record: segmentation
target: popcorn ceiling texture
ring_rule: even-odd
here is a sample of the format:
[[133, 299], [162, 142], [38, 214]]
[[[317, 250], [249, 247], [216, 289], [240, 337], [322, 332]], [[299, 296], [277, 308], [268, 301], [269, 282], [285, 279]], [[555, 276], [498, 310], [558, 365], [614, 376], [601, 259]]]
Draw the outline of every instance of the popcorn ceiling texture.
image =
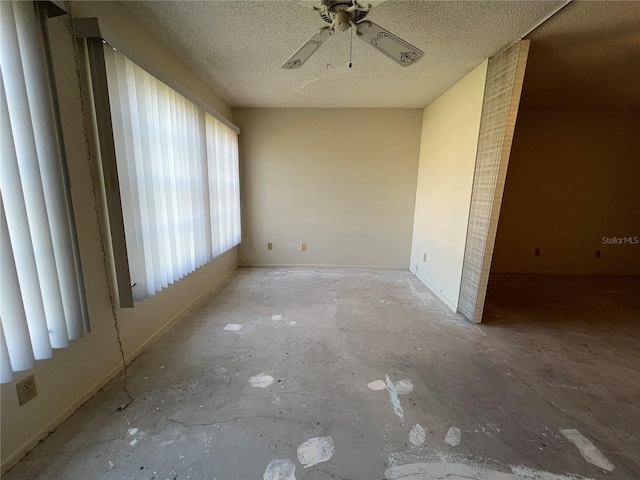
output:
[[234, 107], [341, 107], [364, 108], [420, 108], [427, 105], [485, 59], [496, 54], [526, 33], [564, 2], [465, 2], [387, 1], [375, 7], [367, 18], [423, 50], [426, 57], [411, 67], [402, 67], [353, 36], [353, 68], [348, 69], [350, 32], [336, 32], [300, 70], [287, 71], [279, 67], [304, 41], [325, 24], [316, 12], [290, 1], [142, 1], [122, 3], [130, 12], [157, 35]]

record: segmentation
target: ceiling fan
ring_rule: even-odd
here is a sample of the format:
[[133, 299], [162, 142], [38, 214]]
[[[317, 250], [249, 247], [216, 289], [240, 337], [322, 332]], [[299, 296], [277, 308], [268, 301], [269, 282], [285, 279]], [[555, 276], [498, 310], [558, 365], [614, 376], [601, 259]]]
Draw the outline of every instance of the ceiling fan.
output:
[[[364, 19], [370, 11], [373, 4], [379, 4], [383, 1], [371, 1], [365, 5], [361, 4], [358, 0], [321, 0], [321, 7], [312, 7], [329, 26], [323, 27], [313, 35], [281, 66], [285, 69], [296, 69], [301, 67], [323, 44], [332, 35], [337, 31], [345, 31], [353, 27], [358, 38], [366, 42], [398, 63], [403, 66], [409, 66], [420, 60], [425, 53], [376, 24]], [[299, 4], [308, 5], [313, 2], [302, 0]]]

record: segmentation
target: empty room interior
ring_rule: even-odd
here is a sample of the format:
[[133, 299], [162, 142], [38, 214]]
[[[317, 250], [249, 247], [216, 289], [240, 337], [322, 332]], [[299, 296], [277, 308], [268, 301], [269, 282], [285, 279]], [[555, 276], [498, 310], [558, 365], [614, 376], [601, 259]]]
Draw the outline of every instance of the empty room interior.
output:
[[395, 1], [391, 0], [155, 1], [5, 1], [0, 2], [2, 91], [0, 349], [2, 479], [455, 480], [569, 480], [640, 479], [640, 1]]

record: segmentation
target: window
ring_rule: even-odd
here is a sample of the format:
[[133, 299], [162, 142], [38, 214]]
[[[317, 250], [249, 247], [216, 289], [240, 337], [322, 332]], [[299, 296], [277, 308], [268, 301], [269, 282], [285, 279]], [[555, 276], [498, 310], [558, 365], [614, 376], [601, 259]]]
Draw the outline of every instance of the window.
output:
[[120, 198], [133, 300], [139, 301], [159, 291], [240, 243], [240, 217], [237, 133], [203, 109], [151, 75], [108, 44], [99, 45], [104, 54]]
[[4, 383], [13, 380], [13, 372], [33, 368], [36, 360], [52, 357], [52, 349], [68, 347], [70, 340], [82, 337], [89, 327], [71, 205], [69, 198], [61, 144], [59, 140], [55, 112], [45, 53], [44, 37], [33, 2], [2, 2], [0, 6], [0, 72], [2, 88], [0, 94], [1, 171], [0, 180], [0, 324], [0, 381]]

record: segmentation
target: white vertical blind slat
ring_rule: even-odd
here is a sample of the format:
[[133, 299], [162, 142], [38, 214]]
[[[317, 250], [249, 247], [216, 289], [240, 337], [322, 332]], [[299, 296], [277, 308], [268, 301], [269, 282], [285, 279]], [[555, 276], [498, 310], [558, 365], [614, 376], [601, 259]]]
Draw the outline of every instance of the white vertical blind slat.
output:
[[[154, 261], [152, 245], [152, 229], [150, 224], [146, 178], [146, 173], [144, 161], [144, 151], [142, 145], [142, 138], [143, 133], [139, 116], [138, 90], [136, 86], [134, 64], [124, 61], [127, 89], [125, 93], [129, 95], [129, 111], [122, 111], [121, 113], [130, 117], [132, 129], [125, 133], [125, 138], [120, 141], [131, 143], [134, 157], [141, 160], [133, 163], [135, 169], [133, 187], [137, 190], [139, 203], [132, 208], [139, 210], [140, 215], [135, 234], [139, 234], [143, 249], [136, 253], [144, 258], [145, 274], [142, 279], [131, 279], [135, 282], [142, 281], [144, 288], [144, 298], [155, 291]], [[119, 171], [121, 166], [127, 162], [118, 161]], [[133, 215], [133, 212], [124, 212], [124, 215]]]
[[14, 377], [13, 372], [10, 356], [9, 357], [8, 345], [5, 338], [4, 329], [0, 322], [0, 383], [6, 383], [12, 381]]
[[163, 252], [164, 261], [166, 265], [166, 278], [167, 284], [171, 284], [174, 280], [172, 275], [173, 269], [175, 242], [171, 234], [172, 205], [170, 181], [172, 159], [173, 153], [169, 148], [170, 131], [166, 128], [168, 116], [168, 101], [164, 87], [166, 87], [160, 82], [156, 82], [157, 121], [156, 126], [156, 133], [159, 144], [159, 153], [167, 158], [165, 162], [159, 162], [160, 175], [159, 178], [159, 188], [161, 196], [162, 206], [162, 233], [164, 249]]
[[[3, 333], [6, 329], [7, 334], [12, 341], [8, 344], [4, 343], [2, 346], [4, 358], [4, 350], [6, 347], [6, 354], [10, 361], [9, 365], [3, 365], [3, 373], [8, 366], [9, 377], [2, 373], [3, 383], [12, 379], [13, 371], [20, 371], [32, 368], [35, 364], [35, 360], [21, 292], [4, 209], [4, 205], [0, 197], [0, 257], [1, 261], [0, 276], [0, 284], [2, 288], [2, 294], [0, 298], [0, 317]], [[46, 342], [47, 338], [41, 341]]]
[[162, 84], [161, 90], [162, 94], [166, 101], [167, 110], [163, 124], [164, 128], [164, 136], [167, 141], [167, 176], [165, 179], [165, 187], [169, 193], [170, 202], [168, 207], [169, 219], [169, 234], [171, 241], [171, 257], [172, 263], [173, 281], [177, 280], [182, 263], [182, 251], [177, 220], [179, 217], [179, 196], [177, 192], [177, 168], [178, 156], [176, 151], [179, 144], [172, 133], [177, 125], [175, 115], [175, 103], [168, 87]]
[[[127, 83], [126, 70], [122, 57], [107, 55], [105, 59], [108, 68], [113, 70], [117, 74], [108, 77], [108, 88], [118, 100], [111, 105], [112, 121], [112, 127], [114, 131], [114, 136], [124, 140], [115, 144], [116, 156], [124, 158], [134, 155], [133, 144], [125, 134], [133, 129], [130, 116], [122, 115], [121, 111], [128, 111], [130, 107], [127, 91]], [[135, 182], [135, 163], [128, 163], [124, 168], [118, 167], [118, 176], [123, 179], [120, 192], [123, 211], [132, 213], [123, 217], [126, 231], [135, 231], [141, 222], [139, 210], [132, 207], [139, 202], [138, 193]], [[129, 258], [130, 274], [131, 278], [144, 279], [145, 265], [144, 256], [137, 255]], [[142, 236], [138, 235], [126, 235], [127, 251], [142, 250]], [[140, 300], [145, 297], [139, 293], [144, 288], [143, 281], [141, 280], [133, 289], [134, 300]], [[115, 68], [115, 62], [121, 62], [120, 68]]]
[[[201, 162], [200, 171], [202, 190], [202, 203], [203, 207], [202, 216], [202, 221], [204, 226], [203, 235], [203, 246], [204, 250], [203, 255], [206, 263], [213, 259], [211, 242], [212, 226], [210, 219], [211, 202], [210, 201], [210, 187], [208, 167], [208, 162]], [[206, 119], [205, 113], [201, 111], [199, 122], [200, 131], [199, 133], [201, 154], [208, 158], [207, 136]]]

